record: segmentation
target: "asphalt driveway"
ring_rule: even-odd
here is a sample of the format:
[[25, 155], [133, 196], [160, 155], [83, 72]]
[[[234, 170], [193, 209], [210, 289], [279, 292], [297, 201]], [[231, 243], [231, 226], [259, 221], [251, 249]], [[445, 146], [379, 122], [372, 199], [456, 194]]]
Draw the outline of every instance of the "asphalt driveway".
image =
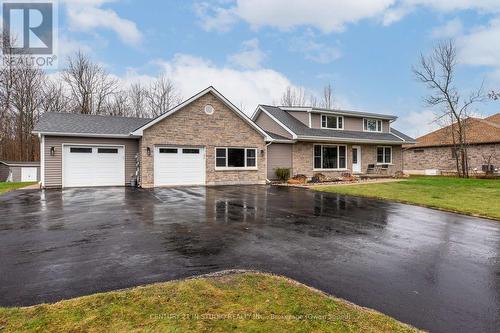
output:
[[371, 307], [417, 327], [437, 332], [492, 332], [500, 328], [500, 222], [469, 217], [412, 206], [296, 189], [259, 186], [234, 186], [141, 190], [126, 188], [75, 189], [39, 191], [17, 191], [0, 196], [0, 305], [7, 306], [52, 302], [64, 298], [235, 268], [263, 270], [287, 276], [363, 306]]

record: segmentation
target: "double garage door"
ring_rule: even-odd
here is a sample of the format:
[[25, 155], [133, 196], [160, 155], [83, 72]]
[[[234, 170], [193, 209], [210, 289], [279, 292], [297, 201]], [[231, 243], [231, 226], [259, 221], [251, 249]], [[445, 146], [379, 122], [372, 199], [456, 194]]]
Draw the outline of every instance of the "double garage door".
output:
[[200, 147], [155, 147], [154, 158], [154, 186], [189, 185], [205, 185], [205, 149]]
[[63, 148], [63, 187], [70, 187], [105, 186], [125, 186], [125, 159], [123, 146], [98, 146], [66, 145]]

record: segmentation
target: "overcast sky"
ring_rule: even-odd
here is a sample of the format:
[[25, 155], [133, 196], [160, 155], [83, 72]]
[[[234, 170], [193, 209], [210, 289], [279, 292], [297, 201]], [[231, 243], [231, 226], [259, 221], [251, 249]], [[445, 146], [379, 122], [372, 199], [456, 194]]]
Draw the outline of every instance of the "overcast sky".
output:
[[[59, 2], [59, 56], [64, 57], [79, 49], [88, 53], [122, 81], [124, 85], [137, 80], [146, 81], [163, 72], [178, 85], [183, 97], [188, 97], [211, 84], [250, 115], [258, 104], [276, 103], [287, 86], [301, 87], [311, 94], [319, 94], [324, 84], [333, 83], [337, 106], [349, 109], [394, 114], [400, 117], [393, 126], [414, 136], [422, 135], [432, 128], [433, 111], [423, 105], [422, 98], [426, 93], [425, 88], [412, 77], [411, 66], [416, 63], [420, 52], [427, 53], [440, 38], [454, 38], [459, 48], [460, 65], [457, 74], [457, 84], [466, 92], [484, 82], [487, 89], [500, 89], [500, 0], [281, 0], [145, 1], [68, 0]], [[499, 101], [477, 106], [476, 113], [485, 116], [499, 111]]]

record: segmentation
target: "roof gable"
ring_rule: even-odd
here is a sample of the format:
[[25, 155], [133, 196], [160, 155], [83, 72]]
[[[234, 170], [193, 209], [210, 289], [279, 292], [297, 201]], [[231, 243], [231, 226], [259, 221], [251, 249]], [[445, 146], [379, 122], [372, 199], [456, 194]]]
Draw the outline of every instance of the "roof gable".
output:
[[147, 123], [140, 127], [134, 130], [131, 134], [133, 135], [142, 136], [144, 130], [150, 127], [168, 117], [196, 100], [200, 98], [208, 93], [211, 93], [226, 105], [231, 111], [235, 112], [238, 116], [266, 139], [271, 139], [265, 131], [264, 131], [258, 126], [247, 116], [233, 104], [225, 97], [214, 88], [215, 87], [210, 86], [191, 97], [170, 110], [163, 114], [151, 120]]
[[[311, 128], [306, 125], [291, 115], [286, 111], [279, 107], [264, 105], [260, 105], [254, 114], [253, 119], [257, 118], [260, 112], [265, 112], [273, 119], [284, 128], [288, 130], [292, 135], [293, 139], [304, 140], [324, 140], [348, 142], [360, 142], [393, 143], [399, 144], [408, 143], [414, 143], [413, 139], [410, 138], [402, 133], [398, 132], [384, 133], [364, 132], [358, 131], [338, 130]], [[409, 141], [406, 138], [412, 139]]]

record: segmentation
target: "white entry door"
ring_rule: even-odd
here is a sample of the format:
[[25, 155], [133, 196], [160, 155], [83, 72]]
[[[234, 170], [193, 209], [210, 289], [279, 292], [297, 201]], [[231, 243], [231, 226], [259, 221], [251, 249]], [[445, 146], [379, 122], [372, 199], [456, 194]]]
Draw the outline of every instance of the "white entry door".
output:
[[154, 160], [154, 186], [189, 185], [205, 185], [205, 149], [200, 147], [155, 147]]
[[21, 182], [32, 182], [37, 181], [37, 168], [35, 167], [22, 167], [21, 170]]
[[352, 172], [355, 173], [361, 173], [361, 147], [359, 146], [352, 146]]
[[121, 146], [76, 146], [64, 145], [63, 170], [63, 187], [80, 187], [103, 186], [125, 186], [125, 165], [124, 148]]

